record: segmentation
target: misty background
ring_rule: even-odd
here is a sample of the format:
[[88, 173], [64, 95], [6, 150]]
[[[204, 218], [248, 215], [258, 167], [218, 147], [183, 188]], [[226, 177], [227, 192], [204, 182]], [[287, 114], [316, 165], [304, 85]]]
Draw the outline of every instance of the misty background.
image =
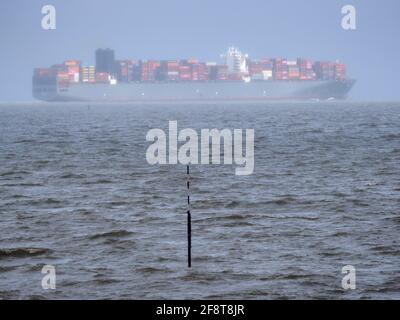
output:
[[[198, 0], [140, 1], [118, 0], [111, 1], [83, 0], [50, 0], [46, 1], [2, 0], [0, 4], [0, 101], [33, 101], [31, 94], [31, 80], [34, 67], [45, 67], [70, 59], [79, 59], [85, 64], [94, 64], [94, 49], [107, 47], [115, 49], [117, 59], [173, 59], [193, 57], [206, 61], [221, 61], [219, 56], [228, 46], [235, 45], [252, 58], [275, 57], [295, 58], [302, 57], [318, 60], [339, 60], [347, 64], [347, 76], [359, 80], [349, 95], [354, 100], [400, 100], [398, 85], [400, 73], [400, 44], [399, 39], [400, 21], [399, 16], [400, 2], [396, 0], [329, 0], [325, 1], [317, 0], [298, 1], [292, 0], [249, 0], [245, 1], [225, 0]], [[355, 5], [357, 12], [357, 31], [347, 31], [341, 28], [341, 8], [348, 4]], [[57, 30], [43, 30], [41, 26], [42, 15], [41, 8], [48, 4], [54, 5], [57, 13]]]

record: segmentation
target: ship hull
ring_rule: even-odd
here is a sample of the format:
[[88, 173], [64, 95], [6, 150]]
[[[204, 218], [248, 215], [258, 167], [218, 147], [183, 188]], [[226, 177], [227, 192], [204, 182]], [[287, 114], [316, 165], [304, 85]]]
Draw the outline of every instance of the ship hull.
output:
[[332, 99], [345, 99], [355, 82], [354, 80], [336, 81], [274, 81], [230, 82], [226, 81], [216, 82], [170, 82], [148, 83], [120, 83], [116, 85], [93, 83], [72, 83], [66, 87], [60, 88], [55, 81], [44, 83], [33, 79], [33, 96], [37, 99], [47, 101], [194, 101], [249, 100], [300, 100], [317, 99], [321, 100]]

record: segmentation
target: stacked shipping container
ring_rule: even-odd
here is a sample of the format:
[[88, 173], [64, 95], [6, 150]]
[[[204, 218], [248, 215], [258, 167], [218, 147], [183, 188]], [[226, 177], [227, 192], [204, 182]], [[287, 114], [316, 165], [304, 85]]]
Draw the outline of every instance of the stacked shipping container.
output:
[[[139, 61], [129, 60], [116, 60], [113, 69], [118, 82], [140, 82], [169, 81], [173, 82], [180, 81], [239, 81], [249, 77], [254, 81], [277, 80], [303, 81], [308, 80], [333, 80], [342, 81], [346, 79], [346, 68], [344, 64], [339, 62], [319, 61], [314, 63], [310, 60], [302, 58], [295, 60], [288, 60], [284, 58], [252, 60], [247, 59], [248, 72], [228, 73], [228, 66], [210, 62], [204, 63], [192, 58], [184, 60], [166, 60], [162, 61], [156, 60]], [[41, 78], [55, 78], [62, 88], [78, 82], [91, 83], [115, 83], [114, 74], [96, 69], [92, 66], [81, 67], [79, 60], [67, 60], [62, 64], [54, 65], [50, 68], [38, 68], [34, 70], [34, 76]]]
[[208, 75], [206, 72], [206, 65], [203, 63], [194, 63], [196, 64], [192, 64], [192, 81], [204, 81], [208, 80]]
[[109, 83], [111, 78], [109, 74], [105, 72], [96, 72], [95, 77], [95, 82], [98, 83]]
[[160, 67], [160, 61], [150, 60], [142, 62], [141, 67], [141, 77], [140, 81], [149, 82], [155, 81], [156, 79], [156, 74]]
[[342, 63], [338, 63], [338, 61], [335, 65], [335, 79], [338, 80], [345, 80], [346, 78], [346, 68], [344, 64]]
[[288, 75], [288, 79], [291, 80], [298, 80], [300, 76], [300, 71], [296, 61], [290, 60], [292, 61], [287, 61]]
[[273, 60], [273, 64], [274, 68], [273, 70], [274, 74], [274, 79], [277, 80], [288, 80], [288, 71], [287, 60], [283, 58], [278, 58]]
[[269, 59], [264, 59], [255, 61], [248, 60], [249, 70], [249, 74], [252, 80], [269, 80], [272, 78], [273, 74], [273, 63], [274, 62]]
[[180, 65], [179, 68], [179, 80], [184, 81], [191, 81], [192, 79], [192, 67], [189, 65]]
[[302, 80], [314, 80], [316, 79], [316, 75], [313, 69], [313, 66], [311, 61], [306, 59], [301, 58], [297, 58], [297, 63], [299, 67], [299, 71], [300, 75], [299, 79]]
[[228, 80], [228, 67], [225, 65], [208, 65], [207, 69], [208, 71], [208, 78], [209, 80], [218, 81], [224, 81]]
[[179, 79], [179, 61], [175, 60], [169, 60], [165, 61], [161, 61], [160, 66], [159, 73], [159, 77], [158, 75], [157, 80], [164, 81], [178, 81]]
[[89, 66], [85, 67], [82, 67], [81, 70], [81, 80], [82, 82], [93, 83], [95, 82], [95, 66]]
[[68, 72], [69, 81], [70, 83], [79, 82], [80, 68], [80, 62], [76, 60], [68, 60], [64, 62], [64, 64], [67, 74]]
[[115, 69], [116, 75], [117, 80], [121, 82], [129, 82], [133, 81], [133, 75], [134, 67], [137, 63], [133, 60], [120, 60], [116, 61]]
[[323, 80], [331, 80], [335, 78], [335, 63], [329, 62], [323, 62], [319, 61], [314, 64], [314, 70], [318, 79]]

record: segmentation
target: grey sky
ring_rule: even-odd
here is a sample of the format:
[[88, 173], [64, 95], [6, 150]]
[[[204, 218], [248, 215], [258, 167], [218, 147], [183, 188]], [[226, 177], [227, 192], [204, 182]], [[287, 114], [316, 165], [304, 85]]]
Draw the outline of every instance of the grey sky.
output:
[[[244, 1], [226, 0], [177, 0], [143, 1], [121, 0], [106, 1], [92, 0], [24, 0], [1, 0], [0, 5], [0, 101], [18, 101], [31, 99], [31, 76], [34, 67], [51, 65], [69, 58], [77, 58], [86, 63], [94, 63], [94, 50], [99, 47], [110, 47], [116, 49], [116, 58], [175, 58], [196, 57], [203, 60], [218, 61], [220, 53], [224, 52], [229, 45], [236, 45], [254, 58], [283, 56], [288, 58], [307, 57], [316, 60], [340, 60], [346, 63], [349, 75], [359, 81], [351, 93], [353, 99], [400, 100], [399, 80], [400, 72], [400, 1], [396, 0], [309, 0], [305, 1], [293, 0], [248, 0]], [[55, 5], [57, 12], [57, 31], [44, 31], [41, 27], [41, 7], [46, 4]], [[341, 7], [347, 4], [353, 4], [357, 10], [357, 31], [346, 31], [341, 28]]]

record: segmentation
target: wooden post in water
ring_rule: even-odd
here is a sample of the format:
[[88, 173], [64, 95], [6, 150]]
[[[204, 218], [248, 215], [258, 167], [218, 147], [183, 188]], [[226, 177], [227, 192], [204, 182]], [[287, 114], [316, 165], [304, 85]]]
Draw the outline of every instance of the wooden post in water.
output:
[[191, 222], [190, 203], [190, 192], [189, 194], [190, 186], [190, 176], [189, 165], [187, 165], [187, 211], [187, 231], [188, 251], [188, 268], [191, 268]]

